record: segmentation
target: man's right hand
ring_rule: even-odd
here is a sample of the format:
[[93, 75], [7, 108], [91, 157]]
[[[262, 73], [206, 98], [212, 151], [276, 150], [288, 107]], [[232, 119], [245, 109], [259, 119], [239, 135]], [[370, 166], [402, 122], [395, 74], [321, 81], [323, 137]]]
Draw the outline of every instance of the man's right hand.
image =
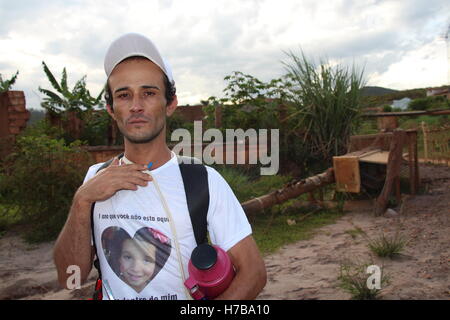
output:
[[148, 169], [145, 165], [135, 164], [127, 164], [119, 165], [119, 161], [116, 157], [111, 164], [106, 168], [99, 171], [96, 175], [81, 186], [76, 193], [76, 199], [85, 203], [92, 203], [105, 200], [113, 196], [118, 190], [137, 190], [138, 186], [145, 186], [152, 180], [151, 175], [141, 172]]

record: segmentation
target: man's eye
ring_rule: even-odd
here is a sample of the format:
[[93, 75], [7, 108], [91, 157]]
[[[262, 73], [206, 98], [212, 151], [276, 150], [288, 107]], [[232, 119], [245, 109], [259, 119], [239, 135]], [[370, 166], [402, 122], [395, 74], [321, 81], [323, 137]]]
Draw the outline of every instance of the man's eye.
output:
[[122, 93], [117, 96], [117, 97], [121, 99], [128, 97], [128, 94], [126, 93]]
[[155, 93], [151, 91], [148, 91], [144, 92], [144, 95], [148, 96], [152, 96], [156, 94]]

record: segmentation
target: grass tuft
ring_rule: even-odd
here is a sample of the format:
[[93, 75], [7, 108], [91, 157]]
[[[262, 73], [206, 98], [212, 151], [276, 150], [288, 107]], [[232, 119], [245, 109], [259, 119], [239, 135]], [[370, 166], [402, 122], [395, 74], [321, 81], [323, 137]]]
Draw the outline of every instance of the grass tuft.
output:
[[351, 295], [351, 299], [356, 300], [374, 300], [379, 299], [379, 295], [381, 291], [389, 282], [388, 278], [383, 271], [383, 267], [380, 267], [381, 274], [380, 277], [380, 288], [369, 288], [368, 280], [371, 274], [367, 272], [370, 265], [374, 263], [358, 263], [347, 261], [340, 264], [340, 274], [338, 278], [340, 287]]
[[379, 257], [384, 258], [393, 258], [396, 256], [400, 255], [403, 250], [408, 242], [406, 238], [398, 233], [393, 236], [387, 236], [383, 233], [378, 237], [374, 239], [369, 239], [368, 248]]

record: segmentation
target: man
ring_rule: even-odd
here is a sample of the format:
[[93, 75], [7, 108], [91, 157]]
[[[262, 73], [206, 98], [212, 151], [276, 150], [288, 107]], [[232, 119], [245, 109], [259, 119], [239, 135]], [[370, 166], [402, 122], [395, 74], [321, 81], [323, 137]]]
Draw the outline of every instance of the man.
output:
[[[124, 156], [119, 161], [116, 157], [109, 167], [96, 173], [102, 164], [93, 165], [88, 171], [84, 183], [76, 192], [66, 223], [57, 240], [54, 251], [54, 258], [58, 273], [59, 282], [66, 288], [69, 275], [66, 271], [70, 265], [80, 267], [82, 283], [86, 280], [91, 270], [95, 253], [99, 259], [103, 283], [107, 284], [108, 294], [102, 296], [117, 299], [165, 299], [190, 299], [183, 282], [187, 276], [187, 266], [192, 250], [197, 246], [189, 216], [184, 187], [176, 155], [166, 145], [166, 118], [172, 115], [178, 105], [171, 69], [151, 41], [143, 36], [136, 34], [126, 34], [112, 43], [105, 57], [105, 70], [107, 77], [107, 111], [116, 122], [124, 137]], [[254, 299], [266, 284], [266, 269], [251, 233], [251, 228], [241, 206], [229, 186], [216, 170], [206, 165], [210, 198], [207, 221], [210, 240], [228, 252], [237, 274], [228, 288], [217, 299]], [[155, 249], [149, 246], [140, 245], [135, 236], [139, 233], [149, 234], [150, 230], [157, 239], [166, 245], [166, 252], [169, 258], [159, 265], [155, 258]], [[117, 230], [128, 239], [126, 252], [118, 246], [111, 246], [117, 233], [110, 230]], [[113, 256], [119, 256], [126, 266], [116, 272], [111, 262]], [[94, 240], [91, 235], [91, 206], [95, 204], [92, 216], [94, 228]], [[127, 284], [131, 282], [142, 284], [138, 289]], [[146, 171], [150, 162], [152, 171]], [[155, 265], [159, 271], [155, 275]]]

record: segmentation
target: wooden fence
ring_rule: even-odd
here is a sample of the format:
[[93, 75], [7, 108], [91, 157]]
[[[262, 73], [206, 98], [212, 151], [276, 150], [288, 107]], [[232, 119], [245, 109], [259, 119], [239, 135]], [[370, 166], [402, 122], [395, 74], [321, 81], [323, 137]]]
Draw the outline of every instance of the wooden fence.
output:
[[421, 125], [423, 135], [424, 157], [424, 162], [430, 162], [436, 164], [445, 164], [450, 166], [450, 126], [446, 126], [437, 128], [429, 128], [425, 122], [422, 122]]

